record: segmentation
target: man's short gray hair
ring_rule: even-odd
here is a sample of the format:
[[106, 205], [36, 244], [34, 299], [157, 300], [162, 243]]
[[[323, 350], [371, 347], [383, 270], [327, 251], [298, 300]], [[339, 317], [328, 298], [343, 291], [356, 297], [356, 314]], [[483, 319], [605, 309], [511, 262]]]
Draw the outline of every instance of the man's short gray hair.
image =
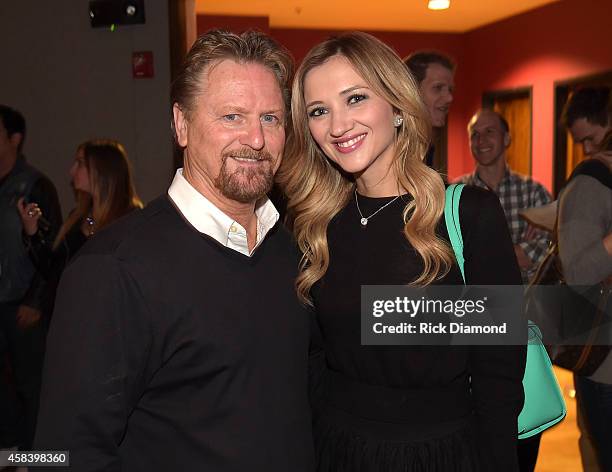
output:
[[[201, 86], [202, 74], [209, 65], [228, 59], [241, 63], [256, 63], [268, 68], [274, 73], [283, 96], [287, 117], [290, 104], [290, 83], [292, 79], [294, 64], [290, 53], [281, 45], [269, 36], [263, 33], [255, 31], [249, 31], [239, 34], [221, 30], [212, 30], [197, 38], [187, 55], [171, 87], [171, 105], [177, 104], [188, 119], [193, 111], [195, 99], [201, 92]], [[175, 142], [177, 138], [173, 119], [172, 130]]]

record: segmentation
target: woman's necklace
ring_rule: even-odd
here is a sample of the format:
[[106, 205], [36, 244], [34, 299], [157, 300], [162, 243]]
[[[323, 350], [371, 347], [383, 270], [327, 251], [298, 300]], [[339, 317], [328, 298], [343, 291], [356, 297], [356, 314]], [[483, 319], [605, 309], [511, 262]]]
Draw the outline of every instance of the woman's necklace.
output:
[[360, 222], [363, 227], [366, 227], [370, 218], [371, 218], [388, 206], [394, 202], [400, 197], [399, 195], [394, 198], [385, 204], [373, 213], [367, 217], [364, 217], [359, 206], [358, 198], [357, 193], [356, 187], [354, 192], [357, 209], [361, 218]]

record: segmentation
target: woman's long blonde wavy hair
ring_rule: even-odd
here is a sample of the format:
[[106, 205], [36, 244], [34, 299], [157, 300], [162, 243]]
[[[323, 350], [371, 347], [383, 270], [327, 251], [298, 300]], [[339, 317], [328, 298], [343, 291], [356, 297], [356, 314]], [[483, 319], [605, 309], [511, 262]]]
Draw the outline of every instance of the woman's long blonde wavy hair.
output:
[[76, 198], [77, 205], [65, 221], [59, 231], [54, 243], [54, 249], [61, 244], [67, 234], [74, 225], [79, 224], [88, 216], [92, 217], [95, 222], [95, 229], [98, 231], [120, 217], [137, 208], [142, 208], [143, 204], [137, 194], [133, 181], [131, 166], [123, 145], [117, 141], [108, 139], [91, 139], [77, 146], [77, 152], [83, 151], [90, 182], [91, 194], [81, 191], [77, 191]]
[[430, 144], [431, 125], [428, 113], [420, 97], [416, 83], [401, 60], [391, 48], [372, 36], [362, 32], [353, 32], [329, 39], [313, 48], [307, 55], [296, 72], [292, 92], [292, 126], [288, 135], [285, 155], [276, 179], [288, 197], [288, 217], [303, 255], [296, 286], [300, 300], [311, 305], [310, 287], [323, 277], [329, 265], [329, 253], [327, 239], [327, 228], [330, 221], [348, 202], [352, 196], [355, 186], [352, 176], [344, 173], [325, 156], [310, 134], [304, 98], [304, 80], [309, 71], [337, 55], [344, 56], [376, 94], [385, 99], [404, 120], [396, 134], [394, 170], [398, 180], [398, 187], [408, 192], [413, 198], [406, 206], [403, 213], [405, 223], [404, 234], [423, 260], [424, 266], [422, 274], [409, 284], [421, 286], [427, 285], [447, 274], [454, 260], [452, 251], [448, 244], [436, 235], [436, 227], [444, 212], [445, 188], [441, 176], [422, 162]]

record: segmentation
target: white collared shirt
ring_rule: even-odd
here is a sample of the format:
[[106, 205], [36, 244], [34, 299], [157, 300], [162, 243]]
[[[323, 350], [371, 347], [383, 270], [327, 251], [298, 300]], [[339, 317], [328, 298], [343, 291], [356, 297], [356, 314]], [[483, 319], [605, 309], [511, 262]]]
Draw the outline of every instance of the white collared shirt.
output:
[[223, 212], [200, 193], [184, 178], [182, 167], [176, 173], [172, 183], [168, 190], [168, 195], [185, 218], [196, 230], [213, 238], [221, 244], [242, 254], [250, 257], [263, 240], [271, 228], [275, 225], [280, 215], [268, 197], [264, 197], [256, 203], [255, 212], [257, 223], [257, 236], [256, 243], [252, 251], [248, 250], [247, 233], [244, 227]]

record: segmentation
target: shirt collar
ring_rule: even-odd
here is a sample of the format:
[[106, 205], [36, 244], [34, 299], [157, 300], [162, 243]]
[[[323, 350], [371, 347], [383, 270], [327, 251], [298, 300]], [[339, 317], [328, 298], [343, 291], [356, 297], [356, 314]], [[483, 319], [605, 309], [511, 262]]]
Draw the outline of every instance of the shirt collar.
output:
[[183, 168], [177, 170], [173, 181], [168, 190], [168, 194], [181, 213], [196, 230], [213, 238], [221, 244], [245, 255], [251, 256], [267, 234], [277, 222], [280, 215], [268, 197], [264, 197], [258, 201], [255, 208], [255, 213], [257, 220], [257, 239], [255, 247], [249, 253], [246, 236], [246, 230], [237, 222], [223, 212], [193, 187], [183, 176]]
[[[478, 173], [478, 168], [476, 168], [472, 175], [472, 179], [475, 183], [477, 185], [495, 192], [496, 190], [491, 189], [485, 181], [481, 179]], [[505, 167], [504, 174], [498, 186], [497, 190], [502, 187], [503, 184], [510, 180], [513, 174], [506, 163]]]

